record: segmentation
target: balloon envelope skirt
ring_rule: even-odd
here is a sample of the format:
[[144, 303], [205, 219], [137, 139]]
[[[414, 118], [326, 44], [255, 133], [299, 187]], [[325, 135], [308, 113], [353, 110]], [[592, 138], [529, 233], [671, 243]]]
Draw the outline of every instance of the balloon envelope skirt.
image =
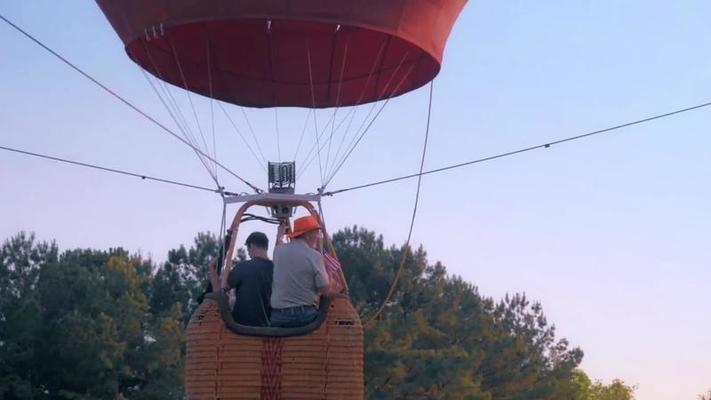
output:
[[96, 0], [122, 41], [130, 58], [156, 77], [196, 93], [240, 105], [254, 107], [276, 107], [293, 106], [313, 108], [340, 107], [367, 103], [393, 97], [421, 87], [435, 77], [440, 69], [447, 38], [466, 0], [344, 0], [334, 1], [312, 0], [216, 0], [206, 1], [184, 0]]

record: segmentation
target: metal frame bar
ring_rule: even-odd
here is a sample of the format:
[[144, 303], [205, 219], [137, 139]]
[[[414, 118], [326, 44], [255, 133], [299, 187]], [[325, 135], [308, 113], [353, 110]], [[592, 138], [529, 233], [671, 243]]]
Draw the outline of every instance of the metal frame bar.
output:
[[273, 202], [278, 202], [284, 204], [300, 204], [304, 202], [318, 202], [321, 198], [321, 194], [294, 194], [272, 193], [261, 193], [259, 194], [250, 194], [230, 196], [225, 196], [224, 202], [228, 204], [251, 202], [262, 202], [266, 201]]

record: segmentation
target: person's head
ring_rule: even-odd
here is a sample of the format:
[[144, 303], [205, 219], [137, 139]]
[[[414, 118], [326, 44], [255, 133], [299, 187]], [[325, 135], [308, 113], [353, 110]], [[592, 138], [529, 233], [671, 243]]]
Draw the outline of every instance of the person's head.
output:
[[247, 238], [245, 244], [248, 253], [251, 259], [257, 256], [266, 257], [269, 243], [267, 236], [261, 232], [252, 232]]
[[289, 236], [293, 239], [299, 238], [304, 240], [311, 247], [316, 247], [320, 238], [320, 225], [316, 218], [312, 216], [307, 216], [296, 219], [294, 223], [293, 233]]

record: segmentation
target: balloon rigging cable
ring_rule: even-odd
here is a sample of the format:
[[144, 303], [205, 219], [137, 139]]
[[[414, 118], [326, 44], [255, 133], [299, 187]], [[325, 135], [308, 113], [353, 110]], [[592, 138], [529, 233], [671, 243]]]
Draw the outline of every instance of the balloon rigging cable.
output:
[[[451, 170], [508, 157], [539, 149], [547, 149], [554, 145], [575, 141], [645, 123], [666, 118], [711, 106], [711, 101], [700, 104], [645, 118], [586, 133], [490, 156], [413, 174], [401, 176], [322, 193], [323, 196], [332, 196], [338, 194], [400, 181]], [[191, 148], [202, 156], [241, 181], [258, 193], [264, 192], [206, 154], [162, 124], [75, 65], [0, 14], [0, 19], [50, 53], [113, 96], [150, 121]], [[68, 163], [79, 166], [97, 169], [109, 172], [131, 176], [195, 189], [228, 195], [236, 195], [236, 193], [224, 191], [222, 187], [213, 189], [196, 185], [95, 165], [3, 146], [0, 149], [26, 155]], [[354, 146], [348, 146], [348, 151], [328, 177], [326, 184], [330, 182], [353, 150]], [[356, 140], [355, 145], [359, 144], [367, 129]], [[368, 127], [373, 124], [374, 119], [369, 122]], [[378, 114], [382, 111], [384, 105], [378, 110]], [[248, 123], [253, 135], [253, 131]]]
[[110, 89], [77, 66], [50, 48], [30, 34], [0, 14], [0, 19], [47, 51], [70, 67], [94, 83], [108, 93], [153, 123], [167, 133], [174, 137], [200, 154], [245, 184], [258, 193], [262, 193], [263, 191], [208, 155], [193, 146], [187, 141], [149, 115], [138, 107]]

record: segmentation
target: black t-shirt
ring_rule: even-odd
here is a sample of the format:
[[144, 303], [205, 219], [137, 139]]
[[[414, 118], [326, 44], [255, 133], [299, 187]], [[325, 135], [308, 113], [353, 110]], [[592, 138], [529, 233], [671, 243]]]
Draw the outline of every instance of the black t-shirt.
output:
[[273, 274], [273, 262], [267, 259], [256, 257], [256, 258], [236, 264], [229, 274], [228, 281], [228, 285], [236, 290], [236, 299], [232, 313], [235, 320], [239, 324], [255, 326], [268, 326], [271, 312], [270, 306], [270, 302]]

